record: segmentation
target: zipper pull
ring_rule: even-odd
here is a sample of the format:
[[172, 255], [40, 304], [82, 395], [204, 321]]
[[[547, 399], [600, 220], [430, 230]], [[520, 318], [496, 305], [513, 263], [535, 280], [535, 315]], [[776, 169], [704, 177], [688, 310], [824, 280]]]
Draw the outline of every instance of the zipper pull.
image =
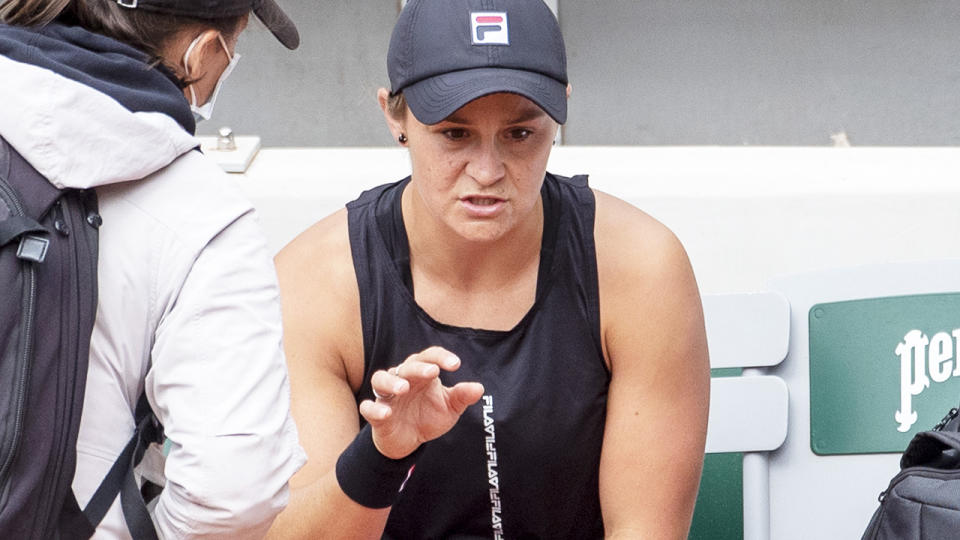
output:
[[69, 236], [70, 232], [64, 216], [62, 200], [58, 199], [55, 204], [55, 209], [54, 228], [63, 236]]
[[82, 200], [84, 210], [86, 214], [85, 220], [89, 225], [95, 229], [99, 229], [102, 224], [102, 218], [98, 211], [98, 207], [96, 199], [96, 193], [92, 190], [84, 190]]
[[941, 431], [946, 425], [950, 421], [957, 417], [960, 412], [957, 408], [951, 408], [950, 410], [933, 429], [935, 431]]

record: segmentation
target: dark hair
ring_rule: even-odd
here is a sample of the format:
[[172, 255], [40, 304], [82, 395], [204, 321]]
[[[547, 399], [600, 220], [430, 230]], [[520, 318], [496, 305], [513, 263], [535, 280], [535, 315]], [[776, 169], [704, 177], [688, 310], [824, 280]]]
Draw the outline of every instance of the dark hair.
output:
[[401, 91], [394, 93], [390, 93], [387, 102], [387, 108], [390, 115], [399, 120], [405, 118], [408, 108], [405, 97]]
[[198, 33], [211, 28], [220, 32], [226, 37], [234, 37], [245, 15], [215, 19], [202, 19], [148, 12], [143, 10], [124, 8], [113, 0], [0, 0], [0, 21], [14, 26], [42, 26], [60, 18], [69, 20], [90, 31], [112, 38], [129, 45], [147, 54], [152, 64], [162, 61], [161, 51], [184, 30], [194, 28]]

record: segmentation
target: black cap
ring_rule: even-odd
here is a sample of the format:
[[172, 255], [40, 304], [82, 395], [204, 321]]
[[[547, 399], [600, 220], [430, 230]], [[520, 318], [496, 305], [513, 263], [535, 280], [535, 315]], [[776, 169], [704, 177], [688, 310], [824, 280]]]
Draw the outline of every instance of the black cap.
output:
[[402, 92], [414, 116], [424, 124], [436, 124], [470, 101], [489, 94], [503, 92], [519, 94], [533, 101], [559, 123], [565, 123], [567, 113], [566, 98], [567, 77], [565, 47], [556, 17], [542, 0], [410, 0], [401, 13], [392, 34], [388, 55], [388, 71], [393, 93]]
[[274, 0], [114, 0], [122, 7], [172, 15], [205, 19], [236, 17], [252, 11], [285, 47], [292, 50], [298, 48], [300, 39], [295, 25]]

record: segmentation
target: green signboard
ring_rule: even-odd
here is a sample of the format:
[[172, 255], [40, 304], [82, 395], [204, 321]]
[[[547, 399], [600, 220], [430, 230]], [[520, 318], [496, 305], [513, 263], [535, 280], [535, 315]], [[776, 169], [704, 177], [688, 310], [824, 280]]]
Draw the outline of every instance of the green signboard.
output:
[[743, 540], [743, 535], [743, 470], [741, 453], [706, 454], [693, 518], [688, 540]]
[[820, 455], [902, 452], [915, 433], [932, 428], [960, 399], [960, 293], [950, 293], [879, 298], [818, 304], [809, 311], [809, 340], [811, 449]]

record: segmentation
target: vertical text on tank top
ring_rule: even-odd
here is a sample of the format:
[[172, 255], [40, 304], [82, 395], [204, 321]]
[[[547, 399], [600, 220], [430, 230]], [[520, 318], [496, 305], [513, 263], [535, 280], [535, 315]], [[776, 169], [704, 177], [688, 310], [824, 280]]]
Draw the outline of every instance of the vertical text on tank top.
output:
[[485, 435], [485, 448], [487, 456], [487, 475], [489, 486], [489, 492], [491, 508], [491, 522], [494, 540], [503, 540], [503, 527], [501, 515], [501, 502], [499, 486], [498, 459], [496, 448], [495, 425], [493, 417], [493, 395], [483, 395], [483, 419]]

